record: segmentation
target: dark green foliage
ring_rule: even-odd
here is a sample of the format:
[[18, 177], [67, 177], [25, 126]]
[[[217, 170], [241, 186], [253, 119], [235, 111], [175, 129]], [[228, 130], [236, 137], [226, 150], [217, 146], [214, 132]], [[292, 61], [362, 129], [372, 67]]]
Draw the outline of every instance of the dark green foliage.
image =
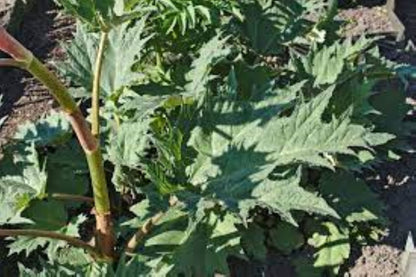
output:
[[[97, 34], [93, 32], [103, 27], [111, 27], [101, 80], [103, 133], [101, 139], [105, 152], [107, 175], [115, 189], [112, 194], [118, 238], [123, 242], [156, 214], [163, 214], [142, 241], [132, 257], [122, 257], [115, 266], [93, 263], [86, 252], [48, 240], [20, 238], [10, 245], [12, 251], [29, 253], [42, 246], [48, 255], [39, 276], [73, 275], [104, 276], [212, 276], [216, 273], [229, 274], [227, 259], [230, 255], [261, 261], [266, 259], [268, 246], [283, 255], [297, 255], [293, 261], [299, 276], [321, 276], [324, 272], [336, 274], [350, 254], [351, 244], [386, 223], [383, 214], [384, 206], [357, 173], [407, 149], [406, 138], [414, 127], [404, 120], [408, 110], [404, 96], [393, 83], [400, 67], [381, 58], [373, 39], [339, 39], [334, 31], [334, 1], [329, 6], [321, 1], [252, 0], [238, 1], [171, 0], [157, 1], [62, 1], [63, 7], [81, 20], [74, 41], [66, 47], [69, 60], [59, 67], [71, 84], [86, 96], [91, 89], [93, 67], [97, 50]], [[83, 216], [74, 217], [73, 205], [66, 205], [51, 198], [52, 193], [88, 194], [89, 181], [84, 160], [72, 138], [68, 122], [57, 114], [19, 129], [15, 144], [5, 149], [5, 158], [0, 167], [0, 223], [35, 227], [79, 236], [78, 228], [86, 221]], [[121, 19], [131, 18], [141, 8], [149, 12], [147, 17], [120, 23]], [[22, 276], [37, 276], [37, 271], [21, 268]], [[301, 253], [312, 248], [314, 253], [304, 258]], [[316, 22], [309, 22], [311, 12], [317, 18]]]
[[294, 226], [289, 224], [285, 222], [280, 222], [276, 227], [272, 228], [269, 232], [269, 238], [268, 242], [270, 246], [275, 248], [285, 254], [288, 255], [295, 250], [299, 248], [304, 244], [305, 240], [303, 235]]

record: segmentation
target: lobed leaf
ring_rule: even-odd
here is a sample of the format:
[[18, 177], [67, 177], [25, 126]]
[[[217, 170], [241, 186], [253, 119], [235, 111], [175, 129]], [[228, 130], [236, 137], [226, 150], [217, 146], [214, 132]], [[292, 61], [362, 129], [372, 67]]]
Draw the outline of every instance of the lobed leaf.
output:
[[333, 272], [337, 274], [339, 270], [339, 266], [343, 264], [345, 260], [349, 258], [350, 252], [350, 246], [348, 234], [345, 230], [340, 230], [334, 223], [330, 222], [325, 222], [322, 224], [325, 229], [323, 233], [315, 233], [307, 242], [318, 250], [315, 255], [315, 260], [314, 267], [320, 268], [321, 267], [328, 267], [332, 268]]
[[[143, 75], [132, 70], [133, 65], [140, 60], [142, 52], [146, 44], [150, 37], [144, 37], [144, 31], [146, 18], [143, 18], [132, 27], [127, 23], [121, 25], [113, 29], [108, 33], [108, 41], [106, 51], [103, 60], [101, 81], [100, 85], [102, 94], [104, 98], [116, 95], [123, 89], [132, 85], [140, 79]], [[65, 77], [68, 77], [75, 86], [80, 87], [87, 92], [92, 90], [94, 68], [96, 56], [98, 49], [98, 38], [96, 34], [88, 33], [84, 26], [78, 25], [74, 40], [70, 44], [65, 46], [66, 51], [69, 59], [64, 63], [59, 64], [58, 68]]]

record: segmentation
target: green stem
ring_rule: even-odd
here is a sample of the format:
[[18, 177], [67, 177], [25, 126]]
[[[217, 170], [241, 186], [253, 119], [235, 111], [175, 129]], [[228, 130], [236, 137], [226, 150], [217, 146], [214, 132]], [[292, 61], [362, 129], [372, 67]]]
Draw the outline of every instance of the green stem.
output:
[[101, 35], [99, 47], [97, 54], [95, 67], [93, 84], [92, 97], [92, 110], [91, 114], [92, 120], [92, 134], [98, 139], [100, 132], [100, 122], [99, 118], [100, 112], [100, 85], [102, 70], [103, 60], [108, 34], [107, 32], [102, 32]]
[[101, 151], [98, 141], [91, 132], [88, 124], [75, 102], [61, 82], [42, 64], [34, 57], [30, 65], [27, 66], [27, 70], [31, 73], [47, 87], [48, 87], [62, 108], [68, 115], [73, 128], [85, 153], [87, 160], [93, 189], [94, 199], [94, 203], [96, 211], [96, 230], [97, 246], [105, 257], [111, 257], [114, 253], [114, 242], [113, 227], [111, 221], [111, 217], [110, 204]]
[[81, 202], [92, 203], [92, 204], [94, 203], [94, 199], [93, 198], [77, 195], [68, 194], [60, 193], [52, 193], [50, 197], [57, 200], [72, 201]]
[[[33, 57], [32, 61], [26, 65], [26, 69], [42, 83], [49, 89], [63, 110], [70, 115], [78, 112], [79, 110], [77, 105], [75, 101], [68, 92], [67, 89], [54, 74], [41, 63], [37, 58]], [[78, 118], [78, 121], [86, 120], [82, 118]], [[90, 151], [92, 149], [87, 149]]]
[[103, 165], [103, 161], [101, 151], [95, 151], [87, 154], [86, 156], [90, 171], [92, 183], [94, 197], [95, 209], [98, 214], [108, 214], [110, 211], [110, 203], [108, 191], [107, 186], [105, 173]]
[[133, 235], [127, 243], [126, 248], [126, 252], [129, 253], [134, 253], [140, 242], [144, 239], [146, 235], [150, 233], [156, 224], [164, 217], [165, 213], [164, 212], [160, 212], [145, 222], [143, 226], [139, 228], [137, 232]]
[[25, 64], [21, 62], [17, 61], [13, 60], [15, 59], [11, 59], [5, 58], [7, 59], [0, 59], [0, 66], [3, 67], [11, 67], [24, 68], [25, 66]]
[[[166, 212], [162, 211], [160, 211], [151, 218], [146, 221], [128, 241], [126, 245], [126, 252], [129, 253], [134, 253], [136, 249], [142, 240], [152, 231], [155, 226], [166, 214]], [[178, 199], [176, 197], [172, 197], [169, 201], [170, 208], [174, 207], [178, 203]]]
[[118, 129], [119, 131], [121, 125], [121, 121], [120, 117], [117, 113], [113, 113], [114, 120], [116, 125], [116, 130], [118, 133]]
[[68, 116], [75, 133], [85, 153], [88, 163], [93, 188], [96, 211], [96, 225], [97, 247], [104, 256], [111, 258], [114, 254], [114, 238], [107, 184], [105, 177], [102, 156], [98, 141], [93, 135], [85, 118], [74, 100], [71, 96], [66, 88], [54, 74], [50, 71], [37, 59], [33, 55], [33, 54], [8, 34], [4, 28], [0, 27], [0, 50], [4, 51], [10, 55], [35, 77], [48, 88], [57, 101]]
[[35, 237], [39, 237], [48, 238], [52, 239], [65, 241], [71, 245], [82, 248], [95, 255], [98, 253], [95, 248], [89, 244], [77, 238], [54, 232], [48, 231], [29, 229], [22, 230], [20, 229], [0, 229], [0, 237], [18, 236]]

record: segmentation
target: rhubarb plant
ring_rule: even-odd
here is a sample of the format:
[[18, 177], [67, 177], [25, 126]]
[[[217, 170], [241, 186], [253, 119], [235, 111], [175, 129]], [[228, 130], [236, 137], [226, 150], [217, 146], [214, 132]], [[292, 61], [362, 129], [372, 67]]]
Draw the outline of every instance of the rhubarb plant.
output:
[[[24, 252], [40, 258], [38, 269], [19, 264], [21, 275], [152, 276], [199, 276], [230, 275], [229, 257], [266, 261], [270, 250], [290, 257], [298, 276], [337, 274], [341, 266], [348, 258], [353, 245], [377, 238], [387, 222], [383, 215], [384, 206], [362, 177], [364, 171], [376, 170], [379, 163], [397, 158], [410, 148], [405, 141], [414, 126], [405, 120], [408, 109], [398, 79], [403, 65], [397, 65], [381, 57], [374, 39], [361, 38], [354, 40], [340, 38], [334, 27], [334, 3], [323, 4], [319, 1], [204, 1], [194, 0], [178, 1], [58, 0], [63, 9], [79, 19], [73, 41], [64, 46], [68, 59], [57, 64], [57, 71], [67, 82], [68, 88], [38, 60], [2, 28], [0, 32], [0, 49], [12, 57], [0, 61], [0, 65], [18, 67], [29, 71], [52, 92], [61, 108], [35, 122], [21, 125], [11, 143], [3, 149], [4, 156], [0, 167], [0, 236], [8, 237], [10, 254]], [[311, 12], [319, 19], [310, 22]]]

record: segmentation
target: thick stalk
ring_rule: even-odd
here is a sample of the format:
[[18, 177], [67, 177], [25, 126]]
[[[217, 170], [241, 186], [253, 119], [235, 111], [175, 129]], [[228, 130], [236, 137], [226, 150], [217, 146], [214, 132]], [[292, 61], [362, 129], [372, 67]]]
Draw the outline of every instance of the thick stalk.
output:
[[98, 254], [95, 248], [89, 244], [77, 238], [49, 231], [38, 230], [30, 229], [20, 230], [22, 229], [0, 229], [0, 237], [18, 236], [35, 237], [39, 237], [48, 238], [52, 239], [65, 241], [69, 244], [77, 247], [82, 248], [94, 255]]
[[165, 214], [164, 212], [159, 212], [154, 216], [147, 221], [146, 221], [144, 225], [138, 229], [138, 230], [130, 239], [127, 243], [126, 248], [126, 252], [129, 253], [134, 253], [139, 244], [144, 238], [147, 234], [149, 234], [156, 224], [162, 219]]
[[19, 62], [14, 60], [15, 59], [4, 58], [6, 59], [0, 59], [0, 66], [3, 67], [11, 67], [24, 68], [24, 63]]
[[[149, 234], [155, 226], [166, 214], [166, 212], [160, 211], [155, 215], [151, 218], [146, 221], [143, 226], [140, 227], [135, 234], [131, 237], [129, 241], [127, 242], [125, 251], [128, 253], [134, 253], [136, 249], [140, 243], [145, 237], [145, 236]], [[178, 204], [178, 200], [176, 197], [172, 196], [169, 201], [169, 204], [171, 208]]]
[[32, 53], [23, 46], [7, 33], [4, 28], [0, 28], [0, 49], [9, 54], [27, 70], [42, 83], [47, 87], [60, 105], [62, 109], [68, 116], [72, 126], [85, 153], [88, 163], [93, 189], [96, 212], [96, 225], [97, 247], [102, 254], [108, 257], [112, 257], [114, 250], [114, 241], [113, 228], [111, 220], [110, 204], [101, 151], [98, 141], [92, 134], [89, 128], [89, 125], [74, 100], [69, 93], [66, 88], [53, 73], [46, 68], [39, 60], [34, 57]]
[[83, 202], [91, 204], [94, 204], [94, 199], [89, 197], [78, 195], [67, 194], [61, 193], [52, 193], [50, 197], [56, 200], [69, 201]]
[[92, 134], [98, 139], [100, 132], [100, 122], [99, 118], [100, 112], [100, 95], [101, 79], [103, 59], [107, 40], [108, 36], [108, 32], [102, 32], [99, 47], [97, 54], [95, 67], [93, 84], [92, 97], [92, 110], [91, 114], [92, 124]]

